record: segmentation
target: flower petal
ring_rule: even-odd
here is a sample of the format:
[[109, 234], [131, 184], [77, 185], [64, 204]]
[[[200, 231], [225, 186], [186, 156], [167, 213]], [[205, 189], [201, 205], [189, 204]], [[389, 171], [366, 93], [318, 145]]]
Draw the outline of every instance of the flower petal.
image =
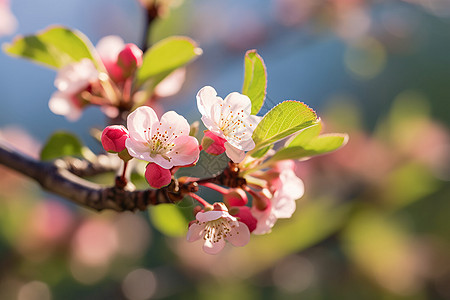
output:
[[206, 239], [203, 246], [203, 250], [208, 254], [216, 254], [220, 252], [224, 247], [225, 246], [225, 242], [223, 238], [221, 238], [216, 242], [212, 242], [208, 239]]
[[138, 141], [130, 137], [125, 141], [125, 145], [128, 151], [131, 156], [139, 159], [152, 162], [153, 161], [155, 161], [150, 156], [149, 148], [147, 144], [140, 141]]
[[156, 123], [157, 125], [159, 121], [155, 111], [150, 107], [144, 106], [139, 107], [130, 114], [127, 119], [127, 127], [130, 133], [130, 137], [138, 141], [142, 142], [146, 141], [153, 128]]
[[174, 136], [189, 135], [190, 128], [189, 124], [186, 119], [182, 116], [173, 111], [168, 111], [161, 117], [160, 124], [160, 130], [163, 132], [167, 131], [167, 133], [169, 137]]
[[250, 233], [249, 229], [246, 224], [242, 223], [244, 222], [239, 222], [239, 226], [232, 227], [230, 233], [226, 239], [228, 241], [234, 246], [239, 247], [245, 246], [249, 241], [250, 239]]
[[74, 104], [74, 100], [72, 95], [64, 92], [57, 91], [52, 94], [48, 104], [51, 111], [55, 114], [64, 116], [71, 121], [78, 120], [81, 115], [81, 108]]
[[197, 139], [193, 137], [189, 136], [180, 136], [174, 140], [175, 145], [170, 152], [171, 161], [174, 166], [181, 166], [188, 165], [194, 163], [198, 160], [200, 151]]
[[227, 141], [224, 145], [225, 147], [227, 156], [235, 163], [240, 163], [245, 157], [245, 151], [241, 150], [238, 149], [234, 147], [228, 142]]
[[233, 220], [237, 220], [226, 211], [221, 211], [213, 210], [211, 211], [201, 212], [197, 213], [196, 218], [199, 222], [204, 223], [202, 222], [207, 222], [216, 220], [220, 218], [229, 218]]
[[[205, 86], [198, 92], [196, 97], [197, 101], [197, 106], [200, 113], [204, 116], [209, 117], [207, 118], [212, 118], [212, 108], [216, 106], [220, 106], [220, 104], [223, 104], [223, 100], [219, 97], [217, 97], [217, 93], [213, 87], [209, 86]], [[212, 120], [215, 121], [219, 121], [217, 120]]]
[[248, 96], [241, 94], [237, 92], [231, 92], [224, 100], [224, 112], [228, 112], [228, 111], [237, 115], [237, 113], [246, 117], [250, 115], [251, 113], [251, 106], [252, 106], [250, 98]]
[[201, 237], [201, 233], [205, 226], [203, 223], [203, 225], [195, 223], [192, 223], [189, 227], [187, 235], [187, 241], [189, 242], [193, 242], [200, 239]]

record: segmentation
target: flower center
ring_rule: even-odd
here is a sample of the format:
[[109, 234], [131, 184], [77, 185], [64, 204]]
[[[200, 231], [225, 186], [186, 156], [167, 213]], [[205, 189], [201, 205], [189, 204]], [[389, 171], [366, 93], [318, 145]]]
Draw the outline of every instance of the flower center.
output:
[[236, 138], [239, 138], [235, 135], [241, 127], [245, 127], [245, 126], [241, 118], [244, 117], [243, 112], [243, 110], [242, 110], [236, 114], [231, 110], [231, 106], [229, 104], [228, 109], [228, 113], [221, 112], [221, 114], [219, 126], [225, 136]]
[[151, 136], [151, 128], [148, 128], [148, 130], [144, 130], [145, 135], [146, 133], [146, 138], [150, 152], [150, 157], [154, 157], [157, 155], [161, 155], [165, 159], [169, 161], [172, 159], [167, 154], [170, 153], [175, 145], [176, 144], [172, 142], [179, 136], [173, 132], [169, 134], [167, 130], [163, 131], [158, 127], [155, 133]]
[[211, 221], [206, 222], [206, 224], [203, 233], [204, 231], [204, 240], [208, 240], [213, 243], [217, 243], [218, 242], [223, 238], [227, 238], [227, 237], [232, 235], [231, 230], [236, 226], [234, 225], [229, 225], [231, 224], [227, 220], [223, 218], [219, 218], [219, 219]]

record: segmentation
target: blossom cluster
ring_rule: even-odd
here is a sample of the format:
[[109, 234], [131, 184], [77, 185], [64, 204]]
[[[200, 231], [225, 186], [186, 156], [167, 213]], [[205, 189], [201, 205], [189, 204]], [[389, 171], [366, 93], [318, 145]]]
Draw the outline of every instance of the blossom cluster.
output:
[[[245, 154], [256, 147], [251, 135], [261, 118], [251, 114], [251, 102], [248, 97], [237, 92], [230, 93], [225, 99], [220, 98], [212, 87], [206, 86], [197, 93], [197, 105], [206, 129], [200, 146], [195, 137], [190, 136], [190, 126], [185, 118], [173, 111], [166, 112], [159, 120], [153, 108], [146, 106], [139, 107], [127, 117], [127, 128], [115, 125], [106, 127], [102, 135], [102, 144], [106, 151], [119, 153], [126, 151], [131, 157], [148, 162], [145, 173], [148, 184], [154, 188], [161, 188], [171, 183], [173, 174], [181, 167], [191, 166], [197, 162], [201, 150], [213, 155], [225, 153], [233, 163], [243, 165], [251, 158]], [[194, 197], [205, 207], [196, 210], [196, 220], [191, 223], [187, 237], [188, 241], [204, 240], [203, 248], [206, 253], [215, 254], [222, 250], [226, 241], [236, 246], [243, 246], [249, 242], [250, 234], [264, 234], [270, 232], [278, 218], [289, 218], [295, 210], [295, 201], [303, 195], [303, 183], [294, 173], [294, 161], [284, 161], [267, 171], [258, 171], [251, 173], [249, 177], [258, 178], [259, 185], [255, 183], [252, 187], [227, 189], [211, 183], [203, 183], [205, 187], [219, 191], [223, 196], [223, 202], [209, 203], [197, 196]], [[253, 199], [251, 206], [247, 206], [248, 202], [247, 192]]]

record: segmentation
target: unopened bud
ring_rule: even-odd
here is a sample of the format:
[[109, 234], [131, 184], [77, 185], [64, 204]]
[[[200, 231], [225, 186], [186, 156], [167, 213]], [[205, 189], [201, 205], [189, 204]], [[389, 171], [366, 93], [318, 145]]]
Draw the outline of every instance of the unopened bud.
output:
[[145, 177], [150, 186], [154, 188], [161, 188], [171, 183], [172, 176], [170, 171], [171, 170], [162, 168], [162, 167], [155, 163], [149, 163], [146, 168], [145, 175]]
[[122, 69], [124, 78], [128, 78], [142, 63], [142, 59], [143, 53], [139, 47], [134, 44], [130, 43], [125, 45], [124, 49], [119, 53], [117, 62], [118, 66]]
[[125, 142], [128, 137], [129, 139], [129, 134], [127, 129], [123, 126], [119, 125], [113, 125], [105, 128], [102, 133], [101, 138], [101, 142], [104, 149], [109, 152], [116, 153], [122, 152], [125, 148]]
[[225, 148], [224, 143], [225, 145], [226, 140], [216, 135], [210, 131], [205, 131], [204, 134], [201, 145], [204, 151], [205, 151], [209, 154], [215, 155], [219, 155], [225, 152]]

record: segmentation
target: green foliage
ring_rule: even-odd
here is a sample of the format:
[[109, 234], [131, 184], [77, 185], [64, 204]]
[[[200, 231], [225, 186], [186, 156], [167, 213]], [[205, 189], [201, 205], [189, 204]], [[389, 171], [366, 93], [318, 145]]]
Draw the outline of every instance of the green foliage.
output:
[[79, 61], [84, 58], [88, 58], [95, 61], [91, 51], [93, 47], [85, 36], [80, 32], [59, 26], [52, 26], [34, 35], [30, 35], [16, 38], [12, 44], [5, 45], [4, 50], [7, 54], [24, 58], [29, 59], [36, 63], [44, 65], [48, 67], [58, 69], [64, 67], [65, 65]]
[[42, 160], [47, 161], [55, 159], [60, 157], [67, 156], [74, 156], [83, 157], [83, 146], [80, 140], [74, 135], [70, 133], [62, 131], [58, 131], [53, 134], [47, 141], [42, 150], [40, 156]]
[[274, 143], [294, 133], [317, 123], [317, 116], [315, 112], [304, 103], [296, 101], [284, 101], [276, 106], [268, 112], [260, 122], [254, 131], [252, 137], [255, 143], [255, 148], [250, 153], [254, 153], [258, 150], [266, 146]]
[[323, 134], [313, 139], [306, 144], [302, 146], [293, 145], [282, 149], [275, 153], [266, 163], [272, 163], [276, 161], [290, 159], [300, 159], [327, 153], [334, 151], [346, 144], [348, 138], [347, 134]]
[[306, 146], [313, 139], [317, 137], [320, 133], [322, 129], [322, 122], [319, 120], [316, 124], [305, 129], [291, 139], [285, 144], [288, 146]]
[[246, 52], [244, 60], [245, 69], [244, 74], [244, 79], [242, 91], [242, 94], [247, 95], [251, 99], [252, 105], [251, 114], [257, 114], [261, 108], [264, 102], [266, 96], [267, 84], [267, 76], [266, 67], [262, 58], [257, 52], [256, 50], [250, 50]]
[[[174, 237], [178, 237], [185, 236], [187, 232], [188, 228], [189, 221], [186, 217], [183, 211], [186, 208], [173, 204], [161, 204], [153, 206], [149, 206], [149, 211], [150, 219], [155, 228], [165, 235]], [[191, 210], [193, 208], [188, 208]]]
[[174, 36], [161, 40], [145, 52], [142, 65], [137, 73], [137, 84], [140, 85], [149, 80], [151, 81], [151, 86], [154, 87], [162, 80], [174, 70], [183, 66], [202, 54], [202, 50], [197, 45], [194, 41], [186, 37]]

